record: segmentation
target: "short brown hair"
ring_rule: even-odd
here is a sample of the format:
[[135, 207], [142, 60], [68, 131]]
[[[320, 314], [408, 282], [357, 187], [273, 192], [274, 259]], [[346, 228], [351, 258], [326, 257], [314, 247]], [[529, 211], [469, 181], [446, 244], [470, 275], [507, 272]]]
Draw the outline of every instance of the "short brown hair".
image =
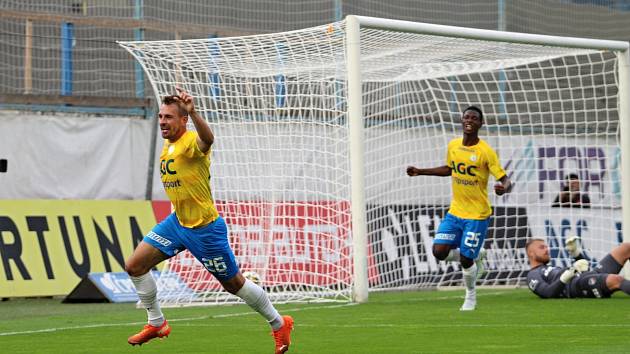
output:
[[525, 246], [525, 250], [528, 251], [528, 250], [531, 245], [532, 244], [537, 241], [545, 242], [546, 241], [542, 238], [538, 237], [532, 237], [527, 241]]
[[178, 108], [178, 113], [182, 116], [188, 116], [188, 112], [185, 109], [181, 103], [181, 98], [177, 95], [170, 95], [168, 96], [164, 96], [162, 99], [162, 104], [167, 105], [175, 104]]

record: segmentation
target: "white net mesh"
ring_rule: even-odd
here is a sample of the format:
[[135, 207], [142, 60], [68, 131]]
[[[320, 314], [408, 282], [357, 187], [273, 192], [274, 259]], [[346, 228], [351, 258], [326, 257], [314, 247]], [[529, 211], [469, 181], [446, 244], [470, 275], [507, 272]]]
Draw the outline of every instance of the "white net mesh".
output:
[[[433, 235], [450, 202], [450, 178], [405, 176], [406, 165], [429, 167], [443, 165], [447, 141], [461, 135], [459, 120], [461, 109], [472, 104], [483, 107], [486, 123], [481, 134], [496, 150], [516, 187], [511, 196], [490, 198], [495, 210], [485, 245], [488, 255], [483, 285], [511, 285], [522, 282], [527, 268], [523, 247], [528, 235], [547, 237], [559, 264], [568, 260], [559, 247], [570, 234], [580, 235], [593, 260], [601, 258], [617, 241], [621, 230], [616, 58], [612, 52], [546, 46], [484, 41], [370, 29], [361, 29], [361, 62], [364, 124], [369, 283], [370, 291], [459, 284], [461, 274], [456, 264], [438, 263], [430, 253]], [[349, 300], [353, 284], [346, 86], [345, 21], [329, 25], [277, 34], [217, 39], [121, 43], [142, 63], [158, 97], [173, 93], [177, 84], [190, 91], [217, 136], [212, 159], [212, 187], [219, 209], [231, 228], [230, 239], [242, 269], [257, 271], [274, 301]], [[185, 252], [169, 263], [169, 271], [177, 273], [196, 291], [171, 295], [165, 304], [212, 303], [235, 301]], [[569, 173], [576, 173], [582, 179], [581, 189], [590, 195], [590, 208], [551, 208], [552, 201]]]

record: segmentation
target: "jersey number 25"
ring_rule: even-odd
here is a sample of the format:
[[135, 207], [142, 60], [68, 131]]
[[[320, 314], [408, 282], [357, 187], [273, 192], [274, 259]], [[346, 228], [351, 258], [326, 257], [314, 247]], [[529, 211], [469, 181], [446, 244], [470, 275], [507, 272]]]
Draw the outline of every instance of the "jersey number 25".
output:
[[480, 238], [480, 233], [471, 232], [467, 232], [464, 240], [464, 244], [468, 247], [472, 248], [476, 248], [479, 244]]

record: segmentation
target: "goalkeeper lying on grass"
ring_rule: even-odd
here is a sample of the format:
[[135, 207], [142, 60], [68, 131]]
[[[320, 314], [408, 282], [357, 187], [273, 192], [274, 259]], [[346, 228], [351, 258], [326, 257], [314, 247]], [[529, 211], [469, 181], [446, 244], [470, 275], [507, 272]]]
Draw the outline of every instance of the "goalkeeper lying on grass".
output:
[[630, 243], [623, 243], [613, 249], [609, 254], [605, 256], [593, 270], [589, 270], [589, 262], [582, 255], [582, 250], [577, 237], [570, 237], [566, 243], [566, 249], [571, 256], [576, 259], [572, 266], [568, 268], [555, 267], [548, 265], [550, 258], [548, 245], [542, 239], [532, 239], [525, 245], [531, 268], [527, 276], [529, 289], [542, 298], [606, 298], [616, 291], [620, 290], [630, 295], [630, 281], [623, 278], [619, 273], [623, 265], [630, 257]]

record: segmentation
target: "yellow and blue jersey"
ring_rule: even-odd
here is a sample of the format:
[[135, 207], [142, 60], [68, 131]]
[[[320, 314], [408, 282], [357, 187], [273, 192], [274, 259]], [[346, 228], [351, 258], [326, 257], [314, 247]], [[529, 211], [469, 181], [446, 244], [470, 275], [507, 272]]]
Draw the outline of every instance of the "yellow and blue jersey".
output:
[[216, 220], [219, 215], [213, 200], [210, 188], [210, 173], [209, 168], [210, 164], [209, 151], [205, 153], [200, 150], [197, 143], [197, 133], [193, 131], [187, 131], [176, 141], [172, 143], [166, 139], [160, 157], [160, 164], [161, 180], [167, 195], [174, 207], [175, 212], [181, 225], [190, 228], [194, 228], [206, 225]]
[[449, 141], [446, 157], [446, 164], [452, 169], [452, 199], [449, 211], [453, 215], [464, 219], [483, 220], [490, 216], [492, 211], [488, 196], [487, 187], [489, 175], [492, 174], [497, 181], [507, 174], [500, 165], [498, 156], [491, 146], [481, 139], [475, 146], [464, 146], [462, 137]]

